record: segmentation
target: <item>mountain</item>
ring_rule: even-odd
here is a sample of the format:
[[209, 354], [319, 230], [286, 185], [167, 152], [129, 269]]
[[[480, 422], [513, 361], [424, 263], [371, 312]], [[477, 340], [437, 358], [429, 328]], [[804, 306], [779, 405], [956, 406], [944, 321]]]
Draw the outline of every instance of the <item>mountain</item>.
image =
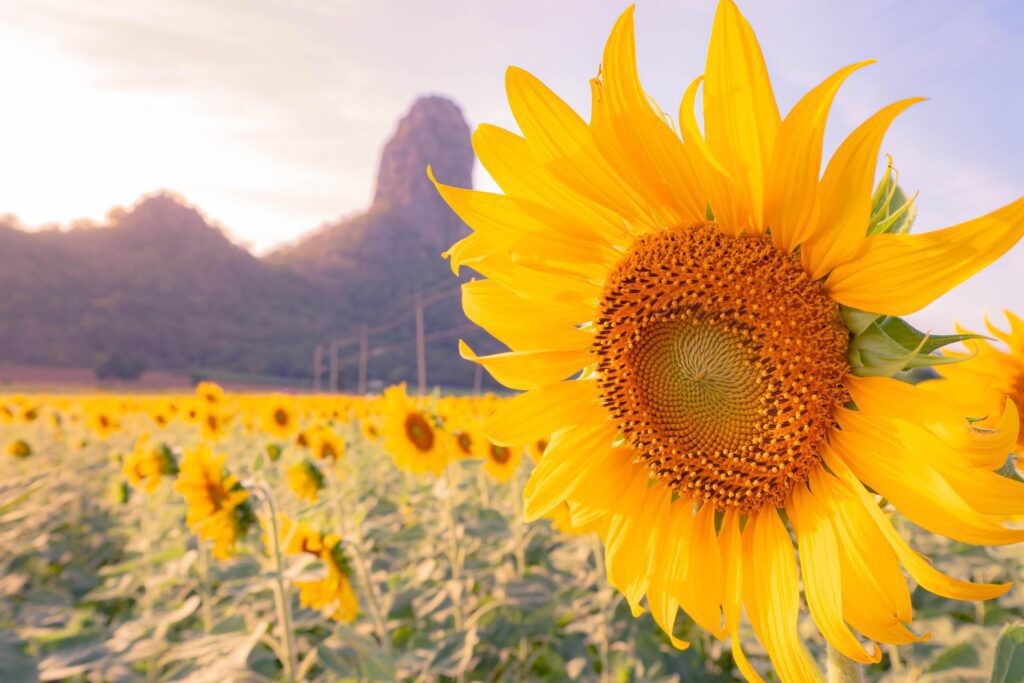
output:
[[[425, 308], [428, 382], [463, 386], [473, 383], [475, 369], [457, 357], [455, 332], [467, 323], [458, 304], [457, 282], [439, 253], [469, 231], [441, 200], [424, 173], [428, 163], [443, 182], [470, 187], [473, 162], [469, 128], [457, 106], [445, 98], [433, 96], [417, 99], [382, 150], [373, 202], [363, 214], [332, 223], [261, 259], [231, 241], [185, 201], [166, 191], [143, 199], [129, 211], [113, 213], [108, 225], [28, 232], [0, 218], [0, 253], [5, 254], [0, 280], [0, 362], [88, 368], [99, 357], [132, 357], [150, 368], [233, 372], [288, 377], [310, 377], [314, 347], [319, 343], [356, 334], [362, 324], [372, 328], [391, 320], [394, 325], [370, 336], [370, 377], [387, 382], [416, 379], [413, 304], [418, 292], [431, 304]], [[355, 372], [354, 345], [340, 347], [341, 386], [351, 386]], [[475, 332], [461, 335], [487, 348], [488, 342]]]

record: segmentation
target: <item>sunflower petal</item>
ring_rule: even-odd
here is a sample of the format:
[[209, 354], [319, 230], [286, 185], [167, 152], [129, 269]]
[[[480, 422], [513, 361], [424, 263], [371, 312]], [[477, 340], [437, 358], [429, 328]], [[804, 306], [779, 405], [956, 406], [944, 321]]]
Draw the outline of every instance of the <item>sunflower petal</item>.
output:
[[925, 589], [937, 595], [953, 599], [973, 601], [991, 599], [1005, 594], [1012, 587], [1012, 583], [996, 584], [972, 583], [951, 577], [941, 572], [928, 563], [927, 559], [915, 552], [897, 531], [873, 498], [841, 459], [832, 457], [828, 461], [831, 469], [859, 499], [896, 554], [899, 560], [913, 579]]
[[840, 303], [863, 310], [899, 316], [915, 312], [994, 261], [1016, 244], [1024, 234], [1024, 197], [1006, 206], [982, 217], [945, 229], [914, 235], [881, 234], [867, 238], [863, 254], [835, 268], [826, 282], [826, 292]]
[[598, 402], [596, 383], [592, 381], [567, 381], [538, 387], [502, 403], [484, 423], [483, 430], [496, 444], [510, 446], [531, 443], [542, 438], [548, 438], [556, 431], [562, 428], [579, 424], [584, 415], [592, 413], [603, 415], [602, 409]]
[[912, 105], [924, 98], [910, 98], [890, 105], [880, 110], [857, 128], [843, 141], [827, 165], [819, 190], [819, 228], [802, 244], [801, 251], [804, 265], [814, 280], [823, 277], [840, 263], [855, 258], [864, 246], [872, 209], [871, 193], [879, 151], [884, 134], [897, 116]]
[[497, 381], [512, 389], [526, 390], [564, 380], [592, 362], [592, 358], [589, 349], [575, 350], [549, 350], [515, 351], [478, 357], [464, 341], [460, 340], [459, 345], [460, 356], [464, 359], [482, 365]]
[[630, 176], [657, 199], [665, 223], [669, 225], [688, 224], [704, 220], [706, 200], [691, 160], [680, 139], [661, 115], [652, 108], [651, 101], [641, 87], [636, 61], [634, 34], [634, 7], [630, 6], [619, 17], [606, 44], [602, 66], [602, 87], [610, 123], [630, 165]]
[[857, 638], [843, 620], [841, 580], [840, 546], [826, 506], [816, 500], [816, 495], [804, 486], [798, 486], [794, 491], [790, 511], [798, 544], [800, 565], [807, 602], [815, 622], [829, 643], [848, 658], [863, 663], [878, 662], [882, 653], [876, 647], [873, 654], [866, 651]]
[[537, 160], [553, 175], [591, 201], [605, 206], [629, 220], [642, 222], [647, 220], [646, 203], [636, 195], [601, 154], [585, 121], [563, 101], [535, 77], [521, 69], [510, 67], [506, 73], [506, 89], [513, 114]]
[[842, 68], [810, 91], [797, 103], [782, 122], [777, 135], [766, 179], [764, 216], [776, 246], [785, 252], [790, 252], [813, 232], [819, 207], [817, 199], [824, 133], [830, 107], [842, 83], [855, 71], [873, 62], [868, 60]]
[[758, 232], [765, 226], [763, 213], [766, 177], [780, 122], [780, 116], [763, 57], [754, 32], [732, 0], [722, 0], [717, 8], [707, 57], [703, 95], [706, 137], [710, 148], [737, 184], [737, 202], [742, 200], [745, 205], [740, 214], [746, 216], [750, 228]]

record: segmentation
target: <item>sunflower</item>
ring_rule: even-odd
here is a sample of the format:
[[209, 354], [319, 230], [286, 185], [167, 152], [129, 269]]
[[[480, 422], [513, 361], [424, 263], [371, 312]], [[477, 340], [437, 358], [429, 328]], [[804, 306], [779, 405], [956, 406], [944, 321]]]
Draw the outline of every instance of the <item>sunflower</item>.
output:
[[214, 406], [221, 404], [223, 402], [224, 394], [223, 388], [214, 382], [204, 381], [197, 385], [195, 391], [196, 397], [207, 404]]
[[158, 446], [153, 444], [148, 433], [142, 433], [137, 440], [132, 452], [126, 458], [123, 467], [123, 473], [129, 484], [135, 487], [142, 488], [147, 493], [153, 493], [159, 485], [161, 478], [165, 475], [173, 475], [177, 473], [177, 465], [173, 455], [166, 445], [162, 444]]
[[30, 456], [33, 451], [30, 444], [23, 439], [16, 439], [7, 444], [6, 451], [9, 456], [17, 458], [26, 458]]
[[406, 384], [402, 384], [388, 388], [384, 393], [384, 419], [382, 427], [385, 448], [391, 455], [397, 468], [420, 475], [428, 472], [439, 476], [448, 464], [448, 451], [443, 443], [444, 433], [438, 430], [434, 417], [406, 393]]
[[300, 605], [317, 610], [328, 618], [345, 623], [354, 621], [359, 614], [358, 600], [349, 579], [350, 571], [340, 550], [338, 537], [327, 536], [324, 540], [325, 549], [317, 555], [326, 567], [325, 577], [316, 580], [295, 582], [300, 592]]
[[345, 440], [338, 435], [329, 425], [324, 424], [312, 430], [311, 437], [310, 449], [315, 458], [319, 460], [327, 460], [335, 462], [344, 456], [346, 449], [346, 445]]
[[[947, 352], [949, 356], [956, 358], [969, 358], [970, 362], [939, 366], [939, 373], [945, 380], [941, 382], [927, 382], [923, 386], [957, 397], [968, 406], [983, 407], [988, 409], [976, 415], [979, 426], [992, 426], [994, 418], [1002, 414], [1006, 400], [1012, 401], [1022, 418], [1020, 433], [1012, 453], [1019, 457], [1024, 455], [1024, 320], [1011, 312], [1005, 311], [1010, 331], [1003, 331], [986, 319], [986, 326], [990, 334], [1005, 345], [1005, 350], [982, 338], [972, 339], [965, 342], [969, 353]], [[968, 330], [960, 330], [970, 335]]]
[[224, 467], [225, 455], [214, 455], [208, 445], [202, 444], [193, 450], [185, 451], [180, 466], [180, 472], [174, 486], [175, 490], [183, 496], [187, 505], [186, 521], [191, 531], [201, 539], [213, 542], [212, 555], [218, 559], [227, 559], [236, 541], [245, 534], [252, 520], [252, 513], [247, 504], [248, 493], [239, 483], [235, 476], [226, 474]]
[[489, 476], [501, 483], [507, 483], [511, 480], [519, 466], [522, 459], [523, 451], [522, 447], [516, 446], [501, 445], [492, 441], [481, 435], [481, 441], [484, 445], [482, 449], [484, 453], [484, 469]]
[[277, 438], [286, 439], [291, 438], [297, 430], [297, 416], [292, 403], [288, 398], [282, 395], [274, 395], [265, 402], [263, 408], [263, 429], [269, 435]]
[[324, 488], [324, 476], [312, 461], [306, 459], [288, 467], [287, 474], [287, 484], [294, 494], [300, 499], [313, 503], [318, 500], [319, 491]]
[[199, 411], [198, 420], [198, 424], [203, 438], [214, 443], [223, 437], [227, 430], [230, 419], [229, 415], [221, 409], [218, 404], [204, 404], [204, 407]]
[[[1024, 533], [1002, 525], [1024, 509], [1024, 486], [995, 474], [1017, 434], [1017, 410], [1009, 403], [992, 430], [974, 429], [954, 400], [892, 378], [902, 368], [933, 362], [934, 343], [897, 317], [916, 311], [1000, 256], [1024, 234], [1024, 200], [960, 225], [915, 236], [872, 223], [872, 185], [883, 133], [914, 98], [883, 108], [845, 138], [821, 175], [822, 142], [829, 107], [842, 81], [867, 63], [854, 64], [827, 78], [781, 118], [754, 32], [730, 0], [722, 0], [716, 13], [704, 75], [685, 89], [677, 130], [640, 87], [635, 60], [632, 7], [620, 16], [607, 43], [587, 123], [531, 74], [511, 67], [505, 80], [511, 108], [523, 136], [484, 124], [473, 135], [474, 150], [505, 194], [476, 192], [435, 183], [440, 193], [474, 232], [448, 251], [454, 271], [467, 264], [486, 278], [462, 286], [465, 313], [512, 350], [481, 358], [460, 342], [463, 357], [481, 364], [506, 387], [526, 391], [499, 408], [484, 427], [496, 442], [511, 445], [551, 439], [524, 492], [526, 518], [534, 520], [568, 501], [574, 526], [603, 520], [607, 575], [638, 614], [644, 597], [656, 621], [670, 636], [680, 607], [716, 637], [731, 636], [735, 659], [744, 677], [761, 680], [744, 656], [737, 635], [743, 611], [783, 680], [813, 680], [819, 673], [797, 632], [801, 587], [790, 527], [795, 534], [804, 594], [814, 621], [832, 647], [856, 662], [878, 662], [881, 649], [863, 646], [854, 631], [885, 644], [917, 641], [903, 568], [925, 589], [949, 598], [975, 600], [1002, 595], [1010, 586], [973, 584], [943, 575], [908, 547], [879, 506], [876, 492], [918, 526], [970, 544], [1003, 544], [1022, 540]], [[694, 102], [703, 87], [703, 130], [697, 123]]]
[[91, 432], [99, 439], [107, 439], [117, 432], [120, 428], [120, 421], [111, 403], [105, 401], [92, 405], [88, 415], [88, 426]]

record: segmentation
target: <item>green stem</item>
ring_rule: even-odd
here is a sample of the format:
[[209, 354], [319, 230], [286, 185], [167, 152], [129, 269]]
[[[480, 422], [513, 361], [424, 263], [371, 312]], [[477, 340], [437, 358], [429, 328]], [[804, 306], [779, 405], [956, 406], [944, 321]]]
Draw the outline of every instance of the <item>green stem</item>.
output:
[[600, 679], [601, 683], [607, 683], [612, 680], [610, 665], [609, 621], [608, 608], [611, 601], [611, 592], [607, 584], [603, 550], [600, 540], [595, 534], [591, 534], [592, 550], [597, 575], [598, 591], [598, 606], [601, 619], [599, 623], [598, 634], [598, 651], [601, 668]]
[[827, 645], [827, 679], [828, 683], [863, 683], [864, 679], [863, 674], [863, 667], [858, 663], [846, 657], [830, 645]]
[[370, 571], [362, 553], [363, 538], [359, 524], [353, 525], [353, 530], [349, 539], [340, 481], [337, 471], [332, 467], [329, 476], [331, 483], [331, 494], [335, 509], [336, 523], [340, 534], [351, 550], [355, 572], [358, 580], [363, 587], [367, 600], [370, 616], [373, 622], [378, 641], [382, 649], [386, 654], [390, 653], [391, 642], [376, 586], [372, 579]]
[[[458, 464], [454, 463], [447, 467], [444, 474], [447, 484], [444, 499], [445, 517], [448, 529], [449, 543], [449, 550], [448, 555], [452, 578], [452, 584], [456, 587], [452, 594], [454, 619], [456, 631], [462, 633], [464, 628], [463, 587], [462, 572], [462, 560], [460, 552], [455, 511], [455, 497], [457, 489], [457, 483], [452, 471]], [[464, 674], [460, 671], [456, 679], [457, 683], [462, 683], [465, 679]]]
[[281, 640], [285, 653], [283, 664], [286, 683], [295, 683], [296, 661], [296, 651], [292, 625], [291, 602], [287, 586], [283, 576], [283, 565], [277, 521], [277, 514], [270, 492], [260, 489], [268, 511], [271, 544], [274, 578], [274, 591], [275, 605], [279, 622], [283, 632]]
[[211, 584], [209, 576], [209, 559], [206, 544], [201, 540], [197, 543], [197, 547], [198, 556], [197, 560], [200, 583], [202, 615], [203, 628], [205, 633], [211, 633], [213, 626], [212, 597]]

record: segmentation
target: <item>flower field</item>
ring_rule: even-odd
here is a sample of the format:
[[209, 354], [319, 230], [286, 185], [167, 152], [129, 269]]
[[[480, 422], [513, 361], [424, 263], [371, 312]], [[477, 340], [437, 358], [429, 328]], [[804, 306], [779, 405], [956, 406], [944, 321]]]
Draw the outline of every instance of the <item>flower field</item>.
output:
[[[679, 652], [646, 612], [634, 618], [624, 598], [609, 585], [598, 535], [571, 524], [566, 510], [527, 525], [522, 518], [522, 489], [543, 442], [514, 448], [491, 445], [480, 428], [500, 398], [411, 397], [395, 386], [379, 397], [233, 395], [204, 383], [193, 396], [0, 396], [4, 455], [0, 492], [0, 664], [4, 681], [175, 681], [477, 680], [730, 681], [740, 678], [730, 649], [680, 615], [674, 632], [692, 645]], [[1019, 587], [986, 603], [956, 602], [915, 590], [916, 631], [931, 637], [886, 653], [867, 673], [873, 681], [1016, 681], [992, 676], [993, 668], [1019, 659], [1020, 628], [1006, 628], [1024, 614]], [[896, 517], [897, 527], [944, 572], [979, 581], [999, 582], [1020, 577], [1024, 554], [1017, 546], [983, 550], [928, 535]], [[804, 611], [799, 628], [817, 659], [825, 659], [824, 642]], [[772, 679], [766, 653], [749, 637], [745, 650], [754, 667]]]

